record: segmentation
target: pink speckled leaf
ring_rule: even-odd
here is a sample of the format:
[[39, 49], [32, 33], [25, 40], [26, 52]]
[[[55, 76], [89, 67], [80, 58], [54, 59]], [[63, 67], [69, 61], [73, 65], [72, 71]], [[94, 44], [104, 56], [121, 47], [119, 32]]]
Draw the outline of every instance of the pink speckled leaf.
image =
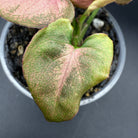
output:
[[71, 22], [74, 16], [74, 8], [72, 4], [69, 0], [0, 0], [0, 16], [4, 18], [9, 21], [25, 26], [36, 28], [41, 28], [45, 27], [52, 22], [60, 18], [68, 18]]
[[58, 122], [72, 119], [77, 113], [79, 109], [80, 101], [84, 93], [89, 89], [105, 79], [109, 76], [110, 68], [113, 56], [113, 44], [111, 40], [107, 35], [103, 34], [96, 34], [89, 37], [85, 40], [81, 48], [76, 48], [71, 44], [72, 36], [73, 29], [69, 20], [65, 19], [60, 19], [48, 26], [48, 27], [41, 30], [36, 34], [27, 48], [23, 60], [23, 68], [24, 76], [34, 99], [37, 104], [42, 111], [46, 119], [50, 121], [54, 121]]
[[106, 6], [106, 5], [111, 3], [114, 2], [118, 3], [119, 4], [127, 4], [133, 0], [71, 0], [74, 5], [80, 8], [87, 9], [85, 8], [89, 8], [88, 7], [92, 2], [91, 8], [94, 10], [98, 8], [100, 8]]

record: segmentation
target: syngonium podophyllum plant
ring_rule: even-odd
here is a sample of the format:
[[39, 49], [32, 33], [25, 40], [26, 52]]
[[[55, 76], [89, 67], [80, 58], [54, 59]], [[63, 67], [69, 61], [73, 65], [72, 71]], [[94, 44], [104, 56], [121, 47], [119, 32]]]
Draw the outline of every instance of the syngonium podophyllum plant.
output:
[[[79, 109], [80, 101], [84, 93], [90, 88], [101, 82], [109, 76], [110, 69], [113, 56], [113, 44], [111, 39], [105, 34], [100, 33], [92, 35], [87, 38], [83, 42], [83, 38], [90, 24], [100, 8], [110, 3], [114, 2], [118, 3], [123, 4], [130, 2], [130, 0], [71, 0], [73, 5], [69, 0], [0, 0], [0, 16], [8, 20], [18, 24], [30, 27], [39, 28], [44, 28], [39, 31], [35, 35], [28, 46], [25, 52], [23, 59], [23, 72], [31, 93], [35, 101], [43, 113], [46, 119], [50, 121], [54, 121], [58, 122], [72, 119], [77, 113]], [[73, 19], [74, 17], [74, 10], [73, 4], [82, 8], [87, 8], [83, 15], [79, 16], [77, 19]]]

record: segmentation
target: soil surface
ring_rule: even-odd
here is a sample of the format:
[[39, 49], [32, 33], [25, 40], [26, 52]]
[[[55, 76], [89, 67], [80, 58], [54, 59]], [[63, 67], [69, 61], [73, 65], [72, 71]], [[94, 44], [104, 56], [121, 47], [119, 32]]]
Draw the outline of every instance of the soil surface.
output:
[[[6, 51], [5, 55], [7, 55], [7, 63], [8, 67], [13, 75], [19, 83], [25, 87], [27, 90], [28, 88], [26, 82], [23, 76], [22, 69], [22, 60], [23, 54], [28, 44], [33, 36], [38, 30], [36, 29], [29, 28], [13, 24], [10, 28], [8, 34], [7, 33], [7, 38], [5, 44], [5, 51]], [[84, 39], [88, 36], [95, 33], [105, 33], [113, 40], [114, 46], [114, 56], [110, 72], [110, 74], [109, 78], [101, 82], [101, 83], [90, 89], [84, 94], [83, 98], [88, 97], [94, 94], [102, 89], [108, 82], [113, 75], [116, 69], [118, 62], [119, 53], [120, 53], [119, 45], [116, 33], [112, 24], [108, 16], [108, 13], [103, 9], [97, 14], [96, 18], [101, 19], [103, 22], [104, 20], [104, 25], [102, 28], [98, 29], [96, 29], [93, 25], [93, 23], [91, 23], [91, 25], [88, 30], [84, 38]], [[84, 10], [76, 8], [76, 17], [84, 12]]]

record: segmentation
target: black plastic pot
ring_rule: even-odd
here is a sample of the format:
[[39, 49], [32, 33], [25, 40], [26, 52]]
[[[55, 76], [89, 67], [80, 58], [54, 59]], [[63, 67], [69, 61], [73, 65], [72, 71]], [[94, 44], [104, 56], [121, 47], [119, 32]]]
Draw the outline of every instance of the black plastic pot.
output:
[[[112, 77], [109, 81], [104, 87], [104, 88], [99, 91], [92, 96], [85, 98], [81, 100], [80, 105], [83, 105], [88, 104], [97, 100], [106, 94], [111, 90], [118, 80], [119, 79], [124, 67], [126, 56], [126, 50], [124, 38], [121, 30], [117, 22], [109, 12], [108, 13], [110, 20], [110, 21], [113, 25], [116, 32], [119, 43], [120, 48], [120, 52], [118, 61], [118, 65], [116, 70]], [[15, 87], [21, 92], [28, 97], [32, 99], [33, 99], [30, 92], [23, 87], [14, 77], [11, 73], [9, 69], [8, 69], [5, 52], [5, 46], [4, 48], [5, 42], [5, 41], [9, 28], [12, 24], [13, 23], [7, 22], [4, 27], [1, 35], [0, 42], [0, 54], [1, 64], [3, 68], [3, 69], [6, 74], [8, 78]]]

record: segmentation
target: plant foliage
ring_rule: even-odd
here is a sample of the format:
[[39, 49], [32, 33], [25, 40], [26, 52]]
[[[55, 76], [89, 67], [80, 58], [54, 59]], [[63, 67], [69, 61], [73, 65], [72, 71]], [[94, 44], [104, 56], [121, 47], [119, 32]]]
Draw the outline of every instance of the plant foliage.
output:
[[70, 0], [0, 0], [0, 16], [4, 18], [9, 21], [25, 26], [36, 28], [41, 28], [45, 27], [52, 22], [62, 17], [62, 18], [66, 18], [70, 20], [71, 22], [74, 17], [74, 8]]
[[60, 19], [55, 22], [51, 23], [48, 27], [41, 30], [35, 35], [26, 50], [23, 60], [23, 69], [24, 75], [30, 90], [35, 101], [38, 105], [42, 111], [46, 119], [50, 121], [54, 121], [58, 122], [72, 119], [77, 113], [79, 109], [80, 101], [84, 93], [90, 88], [101, 82], [109, 76], [110, 68], [113, 56], [113, 44], [111, 39], [105, 34], [95, 34], [90, 36], [86, 39], [81, 47], [76, 47], [71, 44], [73, 29], [69, 20], [65, 19]]

